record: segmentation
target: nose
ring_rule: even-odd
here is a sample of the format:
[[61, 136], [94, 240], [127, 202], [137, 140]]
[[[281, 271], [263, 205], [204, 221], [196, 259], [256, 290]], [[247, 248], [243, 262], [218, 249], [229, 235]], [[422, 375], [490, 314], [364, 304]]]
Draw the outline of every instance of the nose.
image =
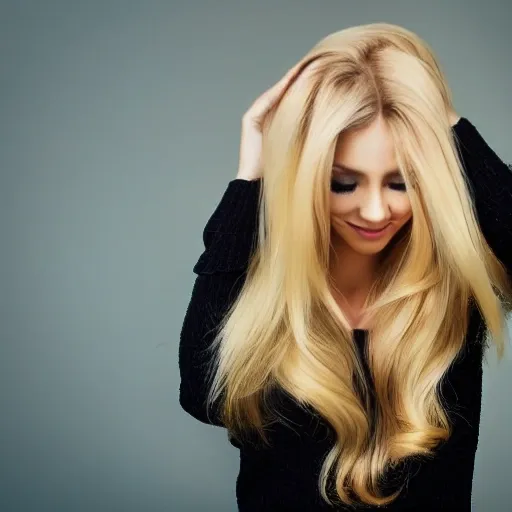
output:
[[369, 224], [368, 228], [373, 224], [381, 224], [390, 218], [390, 211], [385, 199], [381, 191], [374, 190], [368, 192], [363, 199], [360, 209], [360, 215], [363, 220]]

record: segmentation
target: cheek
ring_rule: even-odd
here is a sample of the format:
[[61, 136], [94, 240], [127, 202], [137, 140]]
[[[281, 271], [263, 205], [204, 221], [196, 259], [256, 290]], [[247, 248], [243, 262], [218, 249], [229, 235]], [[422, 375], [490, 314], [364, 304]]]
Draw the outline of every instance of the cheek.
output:
[[400, 220], [405, 222], [412, 217], [412, 209], [410, 201], [408, 197], [404, 195], [404, 197], [396, 200], [391, 206], [392, 212], [393, 212], [393, 216], [396, 220]]
[[[358, 202], [354, 194], [348, 194], [345, 196], [338, 194], [331, 194], [330, 203], [330, 211], [331, 215], [341, 217], [351, 213], [358, 209]], [[412, 215], [412, 208], [408, 196], [404, 195], [403, 197], [393, 198], [389, 205], [393, 216], [396, 220], [400, 220], [403, 218], [405, 223]]]
[[357, 207], [357, 203], [354, 199], [354, 195], [352, 194], [344, 196], [343, 195], [331, 193], [330, 204], [330, 211], [331, 215], [336, 216], [342, 216], [351, 212]]

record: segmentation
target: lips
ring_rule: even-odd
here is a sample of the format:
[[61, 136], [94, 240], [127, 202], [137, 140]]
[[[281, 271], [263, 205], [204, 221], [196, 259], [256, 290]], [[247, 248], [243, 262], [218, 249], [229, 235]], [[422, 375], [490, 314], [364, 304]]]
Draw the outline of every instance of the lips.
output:
[[363, 227], [347, 222], [348, 224], [357, 229], [370, 233], [378, 233], [382, 231], [388, 227], [389, 225], [389, 223], [381, 228], [377, 229], [372, 229], [364, 227]]

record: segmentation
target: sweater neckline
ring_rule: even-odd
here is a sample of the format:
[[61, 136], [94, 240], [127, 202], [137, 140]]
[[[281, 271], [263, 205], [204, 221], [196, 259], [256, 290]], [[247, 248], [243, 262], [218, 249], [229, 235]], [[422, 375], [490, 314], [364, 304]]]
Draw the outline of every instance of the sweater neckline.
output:
[[352, 330], [352, 333], [355, 338], [365, 338], [367, 334], [369, 331], [366, 329], [357, 328]]

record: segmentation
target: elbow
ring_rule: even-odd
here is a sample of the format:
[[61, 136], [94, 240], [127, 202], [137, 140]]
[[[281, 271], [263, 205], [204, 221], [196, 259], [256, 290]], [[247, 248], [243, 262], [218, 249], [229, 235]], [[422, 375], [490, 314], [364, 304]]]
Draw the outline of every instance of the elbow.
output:
[[220, 418], [220, 411], [217, 407], [208, 409], [206, 406], [206, 399], [202, 400], [196, 396], [195, 397], [186, 392], [186, 391], [182, 383], [180, 386], [179, 399], [179, 403], [182, 409], [189, 415], [195, 419], [205, 424], [224, 427], [224, 425]]

